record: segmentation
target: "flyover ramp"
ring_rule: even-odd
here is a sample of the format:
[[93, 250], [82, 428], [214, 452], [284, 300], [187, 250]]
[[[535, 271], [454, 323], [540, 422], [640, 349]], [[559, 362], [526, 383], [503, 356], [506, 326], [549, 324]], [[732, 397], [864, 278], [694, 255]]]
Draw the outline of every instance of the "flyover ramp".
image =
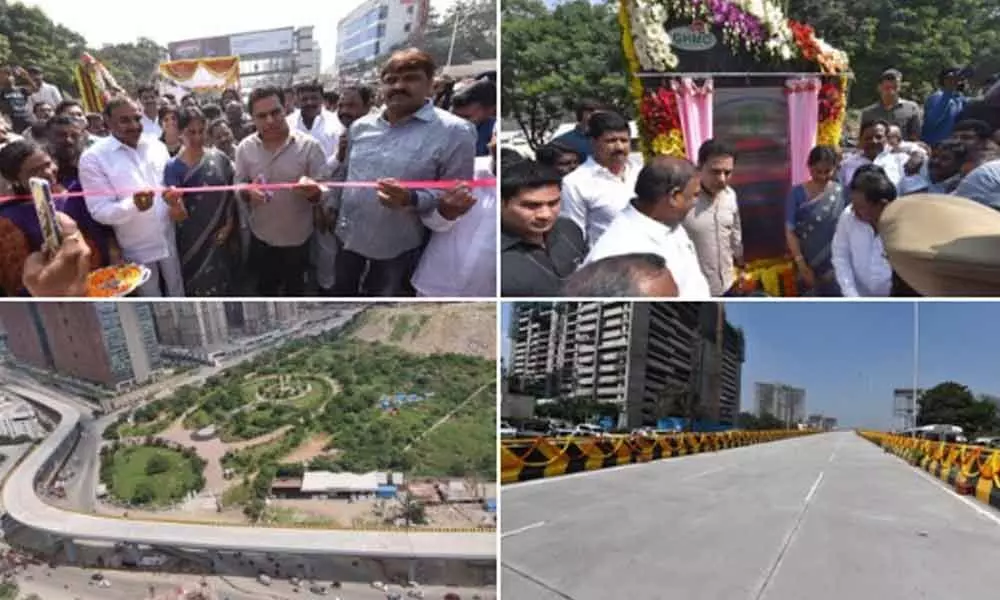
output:
[[414, 532], [280, 528], [221, 525], [136, 520], [72, 512], [47, 504], [36, 492], [35, 483], [51, 457], [74, 435], [81, 416], [77, 408], [32, 389], [8, 384], [8, 389], [59, 414], [59, 421], [54, 430], [12, 471], [3, 488], [3, 506], [13, 519], [29, 527], [69, 539], [130, 543], [193, 549], [300, 554], [335, 554], [359, 557], [389, 558], [440, 559], [477, 561], [496, 560], [496, 535], [492, 532]]
[[697, 600], [811, 600], [995, 597], [995, 566], [1000, 563], [1000, 519], [996, 512], [954, 494], [944, 486], [851, 432], [813, 436], [517, 484], [503, 487], [502, 592], [520, 600], [636, 598], [681, 598]]

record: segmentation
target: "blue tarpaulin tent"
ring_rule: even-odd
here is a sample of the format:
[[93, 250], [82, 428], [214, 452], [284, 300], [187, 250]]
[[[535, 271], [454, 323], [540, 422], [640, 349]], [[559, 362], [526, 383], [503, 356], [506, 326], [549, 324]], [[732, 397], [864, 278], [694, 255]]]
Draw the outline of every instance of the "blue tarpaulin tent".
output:
[[393, 485], [382, 485], [377, 488], [376, 496], [379, 498], [383, 498], [390, 499], [395, 497], [397, 493], [397, 488]]
[[496, 513], [497, 509], [497, 502], [495, 498], [487, 498], [484, 503], [486, 511], [489, 513]]

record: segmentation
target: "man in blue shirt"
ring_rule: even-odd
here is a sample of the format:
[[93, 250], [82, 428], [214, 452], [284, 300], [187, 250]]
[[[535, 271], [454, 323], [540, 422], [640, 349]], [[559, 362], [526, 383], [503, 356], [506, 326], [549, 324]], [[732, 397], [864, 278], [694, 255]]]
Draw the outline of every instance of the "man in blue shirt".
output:
[[568, 146], [583, 156], [584, 161], [592, 155], [591, 140], [588, 130], [588, 125], [590, 118], [593, 114], [606, 108], [602, 103], [590, 99], [585, 99], [578, 104], [575, 110], [577, 124], [576, 128], [561, 135], [552, 140]]
[[477, 134], [476, 157], [490, 156], [489, 143], [493, 136], [496, 125], [496, 101], [497, 92], [495, 83], [487, 79], [478, 81], [462, 89], [456, 93], [452, 100], [452, 113], [475, 124]]
[[926, 143], [933, 146], [945, 140], [950, 136], [959, 115], [965, 107], [967, 99], [964, 95], [967, 75], [967, 71], [956, 67], [943, 69], [939, 76], [940, 89], [931, 94], [925, 102], [924, 117], [921, 139]]

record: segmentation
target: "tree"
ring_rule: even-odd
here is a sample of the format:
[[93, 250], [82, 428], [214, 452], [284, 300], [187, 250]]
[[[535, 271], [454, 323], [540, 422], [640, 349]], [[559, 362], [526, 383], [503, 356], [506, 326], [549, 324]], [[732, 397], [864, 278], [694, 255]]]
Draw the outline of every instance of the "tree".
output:
[[882, 71], [890, 67], [899, 68], [904, 74], [904, 96], [923, 104], [924, 97], [936, 88], [938, 73], [942, 67], [954, 64], [979, 67], [983, 75], [994, 72], [1000, 63], [1000, 15], [994, 0], [956, 0], [947, 4], [935, 0], [790, 0], [789, 16], [813, 25], [821, 37], [848, 53], [857, 79], [851, 94], [851, 106], [859, 107], [875, 102], [877, 81]]
[[421, 525], [427, 524], [426, 509], [423, 503], [415, 500], [408, 494], [402, 500], [402, 515], [408, 525], [412, 524]]
[[171, 465], [169, 459], [161, 454], [154, 454], [147, 462], [145, 468], [145, 474], [151, 476], [166, 472], [170, 469]]
[[143, 505], [151, 503], [156, 497], [156, 492], [152, 484], [148, 481], [141, 481], [135, 486], [130, 500], [133, 505]]
[[512, 118], [526, 135], [528, 143], [533, 149], [545, 143], [561, 122], [572, 113], [573, 105], [583, 97], [592, 97], [614, 106], [627, 114], [633, 112], [628, 94], [625, 63], [621, 46], [621, 37], [616, 14], [616, 3], [592, 5], [586, 0], [575, 0], [559, 5], [551, 13], [541, 0], [505, 0], [502, 4], [503, 38], [501, 62], [502, 78], [502, 109], [504, 117]]
[[263, 499], [255, 497], [244, 507], [244, 515], [253, 523], [257, 523], [262, 517], [266, 509], [266, 505]]
[[692, 431], [696, 422], [702, 418], [704, 411], [700, 394], [685, 383], [668, 383], [661, 391], [657, 399], [657, 404], [660, 410], [659, 415], [680, 418], [685, 420], [685, 431]]
[[[432, 56], [439, 67], [447, 66], [453, 31], [455, 33], [455, 41], [451, 59], [453, 65], [465, 64], [478, 60], [496, 59], [497, 53], [496, 20], [496, 0], [459, 0], [449, 7], [442, 19], [432, 10], [429, 20], [428, 29], [423, 40], [416, 40], [421, 47]], [[458, 27], [454, 27], [458, 18]]]
[[939, 424], [958, 425], [969, 435], [992, 433], [998, 430], [997, 408], [991, 401], [976, 398], [967, 386], [951, 381], [947, 381], [921, 393], [919, 399], [918, 425]]

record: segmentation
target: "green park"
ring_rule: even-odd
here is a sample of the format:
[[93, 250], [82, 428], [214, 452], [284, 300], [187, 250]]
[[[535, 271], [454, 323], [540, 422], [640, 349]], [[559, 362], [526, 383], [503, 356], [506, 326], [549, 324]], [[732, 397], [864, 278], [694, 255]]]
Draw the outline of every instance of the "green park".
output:
[[[243, 506], [254, 521], [260, 517], [262, 502], [276, 476], [297, 476], [307, 469], [353, 472], [383, 471], [404, 472], [410, 477], [469, 477], [495, 481], [495, 362], [481, 358], [457, 354], [417, 355], [385, 343], [356, 340], [343, 333], [330, 333], [315, 338], [295, 340], [209, 378], [202, 387], [182, 386], [167, 397], [149, 402], [123, 416], [104, 431], [104, 439], [114, 441], [102, 463], [102, 479], [114, 500], [135, 505], [159, 506], [175, 502], [205, 486], [201, 467], [171, 448], [189, 446], [177, 432], [192, 440], [207, 436], [226, 450], [218, 457], [193, 455], [200, 462], [217, 460], [227, 479], [223, 496], [224, 504]], [[399, 394], [420, 399], [386, 409], [385, 400]], [[149, 486], [151, 476], [170, 485]], [[149, 474], [169, 463], [169, 473]], [[316, 451], [303, 454], [302, 449], [309, 445]], [[406, 326], [419, 329], [419, 321]]]

